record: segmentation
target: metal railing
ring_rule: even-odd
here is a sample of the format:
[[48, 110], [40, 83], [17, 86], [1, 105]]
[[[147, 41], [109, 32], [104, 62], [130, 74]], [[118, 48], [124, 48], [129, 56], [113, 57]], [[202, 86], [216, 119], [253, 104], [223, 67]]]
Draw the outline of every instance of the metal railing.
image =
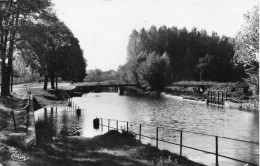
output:
[[[109, 132], [110, 129], [123, 130], [127, 130], [125, 131], [130, 132], [129, 128], [129, 124], [134, 124], [139, 125], [139, 133], [130, 131], [135, 135], [138, 136], [138, 138], [141, 143], [141, 137], [143, 137], [151, 139], [156, 140], [156, 146], [158, 149], [158, 141], [170, 144], [179, 146], [180, 148], [180, 156], [182, 156], [183, 148], [183, 147], [186, 148], [202, 152], [209, 154], [215, 155], [216, 159], [216, 166], [220, 165], [219, 164], [219, 157], [222, 157], [231, 160], [254, 166], [258, 166], [257, 164], [248, 162], [249, 161], [245, 161], [227, 156], [220, 154], [219, 153], [219, 144], [218, 142], [220, 138], [223, 139], [241, 142], [258, 145], [259, 147], [259, 142], [250, 141], [233, 138], [226, 137], [208, 134], [190, 131], [186, 130], [182, 130], [174, 129], [170, 126], [165, 125], [157, 126], [146, 124], [142, 124], [135, 122], [122, 121], [114, 119], [98, 118], [101, 120], [100, 125], [103, 131], [103, 126], [107, 127]], [[194, 134], [207, 136], [214, 137], [215, 139], [215, 153], [208, 151], [189, 146], [183, 144], [183, 135], [184, 131], [186, 133], [190, 133]], [[159, 139], [159, 130], [160, 128], [167, 129], [173, 131], [180, 132], [180, 143], [172, 142], [162, 139]], [[154, 137], [149, 136], [145, 135], [142, 134], [142, 126], [148, 126], [155, 127], [156, 129], [156, 136]], [[122, 122], [126, 124], [126, 129], [119, 129], [118, 126], [118, 122]], [[111, 120], [116, 122], [116, 127], [112, 127], [110, 124]], [[104, 125], [104, 120], [107, 120], [107, 125]]]

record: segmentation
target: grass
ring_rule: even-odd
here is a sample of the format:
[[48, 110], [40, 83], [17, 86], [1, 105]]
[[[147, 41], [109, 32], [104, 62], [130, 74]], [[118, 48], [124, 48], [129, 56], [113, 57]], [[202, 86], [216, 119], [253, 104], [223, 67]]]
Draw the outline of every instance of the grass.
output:
[[42, 157], [40, 160], [36, 155], [31, 155], [31, 164], [35, 164], [33, 163], [36, 162], [43, 164], [48, 163], [48, 165], [75, 165], [79, 166], [83, 165], [98, 166], [105, 166], [109, 165], [114, 166], [129, 165], [133, 166], [152, 165], [160, 166], [158, 165], [181, 166], [190, 166], [188, 165], [197, 166], [202, 166], [202, 164], [196, 163], [185, 158], [177, 155], [165, 150], [160, 150], [150, 145], [145, 145], [138, 142], [133, 134], [126, 132], [121, 133], [114, 130], [112, 130], [107, 133], [103, 135], [97, 136], [93, 138], [75, 137], [59, 137], [52, 141], [43, 142], [38, 144], [36, 148], [30, 150], [30, 154], [36, 154], [40, 152]]
[[[178, 155], [165, 150], [160, 150], [150, 145], [145, 145], [138, 142], [133, 134], [125, 132], [122, 133], [112, 130], [107, 133], [93, 138], [75, 137], [59, 137], [52, 141], [48, 140], [45, 142], [38, 143], [37, 146], [26, 149], [20, 149], [7, 146], [4, 149], [0, 150], [0, 160], [2, 165], [20, 165], [33, 166], [37, 165], [40, 166], [44, 165], [53, 166], [81, 166], [85, 165], [92, 166], [122, 166], [126, 165], [133, 166], [203, 166], [202, 164], [196, 163]], [[17, 151], [29, 158], [26, 162], [13, 161], [10, 157], [13, 151]]]

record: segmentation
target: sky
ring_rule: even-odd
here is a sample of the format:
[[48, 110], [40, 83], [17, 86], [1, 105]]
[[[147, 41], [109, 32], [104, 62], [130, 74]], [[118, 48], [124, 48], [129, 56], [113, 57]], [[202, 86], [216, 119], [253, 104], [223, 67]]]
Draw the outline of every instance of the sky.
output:
[[175, 26], [179, 28], [186, 27], [189, 31], [193, 26], [199, 29], [206, 29], [209, 35], [213, 31], [218, 33], [218, 35], [225, 35], [230, 37], [234, 37], [243, 23], [243, 15], [259, 2], [258, 0], [53, 0], [54, 8], [59, 19], [65, 23], [71, 30], [76, 38], [78, 38], [80, 45], [84, 52], [84, 56], [87, 61], [87, 70], [94, 69], [100, 69], [104, 71], [112, 69], [117, 70], [118, 66], [126, 63], [127, 58], [127, 47], [129, 36], [134, 28], [138, 31], [142, 28], [149, 29], [153, 24], [158, 28], [164, 25], [168, 27]]

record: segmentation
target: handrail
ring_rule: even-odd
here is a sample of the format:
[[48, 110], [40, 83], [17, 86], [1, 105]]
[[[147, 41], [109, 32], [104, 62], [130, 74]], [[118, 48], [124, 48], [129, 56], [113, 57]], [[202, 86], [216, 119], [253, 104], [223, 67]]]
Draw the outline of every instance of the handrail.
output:
[[30, 97], [28, 97], [26, 106], [25, 106], [21, 108], [15, 109], [12, 111], [16, 111], [26, 109], [26, 107], [28, 107], [30, 102], [30, 98], [29, 100]]
[[[141, 139], [141, 137], [144, 137], [156, 140], [156, 147], [158, 147], [158, 141], [180, 146], [180, 157], [182, 154], [182, 147], [202, 152], [209, 154], [216, 155], [216, 165], [218, 166], [218, 157], [221, 157], [232, 160], [256, 166], [259, 166], [256, 164], [252, 163], [245, 161], [244, 161], [227, 156], [223, 155], [218, 153], [218, 138], [229, 139], [234, 141], [238, 141], [243, 142], [250, 143], [254, 144], [259, 145], [259, 143], [238, 139], [225, 137], [207, 134], [189, 131], [174, 129], [169, 129], [172, 130], [181, 132], [180, 143], [176, 143], [164, 140], [165, 139], [158, 139], [158, 128], [164, 128], [162, 127], [157, 127], [156, 134], [156, 138], [141, 134], [141, 128], [142, 124], [134, 122], [123, 121], [112, 119], [100, 118], [98, 119], [101, 119], [101, 126], [105, 126], [108, 127], [108, 131], [110, 128], [120, 130], [122, 131], [126, 129], [119, 129], [118, 126], [118, 122], [127, 122], [127, 132], [129, 131], [128, 126], [129, 123], [139, 124], [139, 134], [132, 131], [131, 131], [134, 135], [139, 136], [139, 142]], [[187, 132], [190, 133], [203, 135], [207, 136], [211, 136], [216, 138], [216, 151], [215, 153], [200, 149], [185, 145], [182, 144], [182, 134], [183, 132]], [[117, 128], [113, 127], [110, 126], [110, 121], [116, 121], [117, 123]], [[108, 120], [108, 125], [104, 125], [103, 123], [103, 119], [106, 120]], [[149, 125], [147, 126], [151, 126], [155, 127], [153, 125]], [[165, 127], [169, 127], [171, 126], [167, 126]]]
[[[13, 111], [10, 111], [9, 115], [13, 117], [13, 119], [15, 131], [17, 134], [17, 128], [16, 124], [14, 111], [24, 110], [29, 106], [30, 102], [30, 100], [31, 96], [29, 96], [27, 100], [27, 103], [24, 107], [12, 110]], [[27, 125], [28, 123], [28, 110], [27, 112]]]
[[163, 125], [158, 126], [147, 124], [140, 123], [136, 122], [123, 121], [114, 119], [100, 118], [101, 119], [113, 121], [124, 122], [126, 122], [134, 124], [142, 124], [144, 126], [158, 127], [161, 128], [171, 128], [167, 130], [182, 131], [188, 133], [197, 134], [202, 135], [215, 137], [218, 136], [220, 138], [227, 139], [231, 140], [244, 142], [249, 143], [255, 144], [259, 145], [259, 142], [250, 141], [246, 140], [242, 140], [240, 139], [227, 137], [216, 135], [209, 134], [196, 132], [187, 130], [175, 129], [173, 129], [173, 126]]

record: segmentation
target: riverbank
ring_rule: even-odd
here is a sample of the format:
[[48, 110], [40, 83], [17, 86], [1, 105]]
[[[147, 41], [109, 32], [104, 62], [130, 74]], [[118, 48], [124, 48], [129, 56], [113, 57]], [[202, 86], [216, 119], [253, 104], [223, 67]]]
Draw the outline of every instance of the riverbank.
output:
[[[204, 92], [200, 92], [197, 88], [185, 86], [174, 86], [166, 87], [164, 92], [162, 93], [167, 95], [176, 96], [180, 99], [184, 99], [189, 100], [196, 101], [200, 103], [206, 102], [208, 91], [221, 91], [225, 92], [228, 91], [227, 101], [225, 103], [225, 107], [237, 109], [247, 111], [259, 111], [259, 101], [254, 99], [250, 97], [248, 90], [248, 87], [244, 84], [246, 83], [223, 83], [207, 82], [207, 84], [212, 84], [206, 88]], [[189, 82], [185, 81], [183, 82], [179, 82], [175, 84], [181, 85], [183, 84], [185, 85], [187, 84], [196, 85], [197, 82]]]
[[67, 104], [67, 101], [62, 98], [64, 97], [60, 96], [60, 94], [61, 91], [66, 91], [71, 90], [75, 88], [75, 86], [68, 83], [59, 83], [59, 90], [56, 92], [55, 90], [48, 88], [48, 90], [43, 90], [43, 84], [41, 83], [35, 83], [31, 84], [27, 84], [26, 87], [24, 84], [15, 86], [14, 89], [14, 94], [16, 94], [18, 96], [22, 96], [28, 92], [29, 90], [37, 100], [42, 107], [47, 106], [63, 106]]
[[91, 139], [80, 137], [55, 137], [52, 141], [39, 143], [36, 147], [32, 147], [22, 151], [22, 155], [26, 156], [27, 160], [23, 162], [15, 161], [10, 159], [11, 154], [15, 151], [21, 151], [17, 148], [6, 146], [0, 146], [0, 162], [3, 166], [10, 165], [69, 165], [108, 166], [108, 165], [115, 166], [127, 165], [136, 166], [203, 166], [202, 164], [196, 163], [185, 158], [164, 150], [160, 150], [152, 146], [139, 143], [132, 134], [124, 132], [120, 133], [116, 131], [112, 130], [104, 135], [97, 136]]

